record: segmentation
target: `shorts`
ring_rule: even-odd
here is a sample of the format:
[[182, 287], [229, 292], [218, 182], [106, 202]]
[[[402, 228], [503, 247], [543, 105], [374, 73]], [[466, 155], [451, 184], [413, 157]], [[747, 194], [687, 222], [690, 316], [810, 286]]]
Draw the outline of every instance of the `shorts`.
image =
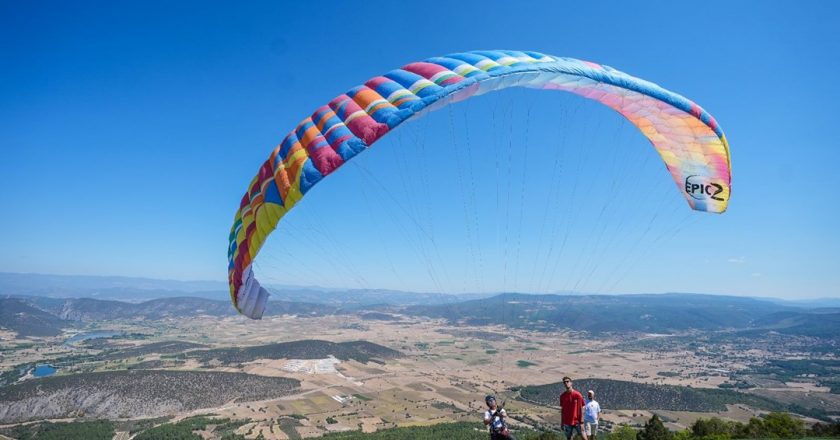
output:
[[574, 434], [574, 431], [578, 431], [577, 432], [581, 437], [583, 437], [583, 433], [581, 431], [580, 425], [578, 424], [576, 425], [563, 425], [563, 430], [567, 438], [571, 438]]
[[585, 431], [587, 436], [597, 435], [598, 427], [598, 423], [596, 422], [585, 422]]

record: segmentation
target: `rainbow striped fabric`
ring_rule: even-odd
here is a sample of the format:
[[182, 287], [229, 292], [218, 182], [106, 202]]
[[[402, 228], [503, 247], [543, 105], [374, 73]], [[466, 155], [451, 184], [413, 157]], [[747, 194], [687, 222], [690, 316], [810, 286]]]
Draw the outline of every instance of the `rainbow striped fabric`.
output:
[[229, 282], [232, 301], [241, 314], [257, 319], [262, 316], [269, 294], [253, 276], [251, 264], [268, 236], [285, 214], [317, 183], [402, 123], [448, 104], [491, 91], [512, 87], [521, 87], [567, 91], [597, 101], [614, 109], [635, 125], [653, 144], [691, 207], [696, 210], [720, 213], [726, 210], [730, 193], [731, 172], [729, 150], [725, 136], [714, 118], [694, 102], [651, 83], [600, 64], [527, 51], [494, 50], [459, 53], [412, 63], [372, 79], [340, 95], [302, 120], [271, 153], [251, 182], [236, 213], [229, 237]]

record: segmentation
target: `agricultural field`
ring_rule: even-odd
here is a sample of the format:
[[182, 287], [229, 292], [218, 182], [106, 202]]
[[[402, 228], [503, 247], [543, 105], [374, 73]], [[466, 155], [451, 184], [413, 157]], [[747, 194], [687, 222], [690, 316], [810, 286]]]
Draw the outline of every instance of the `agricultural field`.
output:
[[[9, 409], [0, 415], [5, 430], [21, 422], [36, 389], [50, 393], [84, 393], [86, 383], [104, 378], [101, 388], [113, 391], [108, 411], [94, 405], [86, 413], [41, 408], [29, 414], [30, 419], [147, 419], [165, 415], [173, 421], [208, 414], [242, 423], [235, 432], [247, 438], [281, 439], [318, 436], [335, 432], [372, 432], [385, 429], [459, 422], [479, 424], [485, 394], [497, 394], [511, 414], [513, 425], [522, 428], [555, 428], [560, 422], [556, 402], [561, 377], [571, 375], [582, 389], [595, 389], [604, 409], [605, 426], [639, 426], [654, 413], [660, 414], [671, 429], [683, 429], [699, 418], [714, 415], [741, 422], [772, 410], [793, 410], [813, 421], [840, 411], [840, 398], [817, 380], [799, 376], [744, 391], [722, 389], [737, 374], [770, 374], [751, 365], [741, 349], [731, 354], [723, 344], [714, 352], [672, 341], [670, 335], [638, 334], [631, 345], [626, 337], [605, 335], [598, 337], [575, 331], [539, 331], [492, 326], [455, 326], [444, 320], [393, 315], [391, 319], [349, 315], [306, 317], [272, 316], [258, 322], [246, 322], [236, 317], [199, 316], [187, 320], [109, 321], [84, 331], [110, 331], [113, 336], [66, 344], [68, 336], [4, 339], [0, 364], [10, 383], [0, 390], [0, 397]], [[137, 407], [139, 389], [124, 386], [124, 375], [144, 376], [143, 400], [160, 403]], [[36, 378], [34, 365], [52, 365], [56, 372], [49, 377]], [[758, 348], [749, 356], [773, 358], [774, 352]], [[767, 368], [799, 368], [800, 364], [770, 363]], [[823, 411], [812, 411], [816, 397]], [[657, 345], [671, 348], [656, 351]]]

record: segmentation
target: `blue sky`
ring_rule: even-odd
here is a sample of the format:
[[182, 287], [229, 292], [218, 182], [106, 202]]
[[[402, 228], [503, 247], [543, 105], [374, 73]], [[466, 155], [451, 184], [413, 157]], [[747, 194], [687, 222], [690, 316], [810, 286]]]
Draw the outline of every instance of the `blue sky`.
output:
[[[835, 86], [840, 54], [836, 27], [840, 14], [834, 2], [648, 2], [637, 6], [626, 2], [421, 3], [405, 2], [258, 2], [234, 7], [223, 2], [0, 2], [0, 173], [1, 238], [0, 271], [225, 280], [227, 234], [238, 201], [262, 160], [300, 119], [348, 88], [406, 63], [458, 51], [488, 49], [529, 50], [599, 62], [652, 81], [695, 100], [718, 119], [732, 145], [733, 191], [729, 212], [719, 216], [689, 212], [644, 138], [613, 112], [568, 95], [519, 89], [475, 98], [398, 130], [316, 187], [282, 223], [257, 261], [258, 276], [271, 283], [457, 292], [484, 290], [628, 292], [688, 291], [796, 298], [840, 296], [838, 209], [832, 198], [839, 187], [840, 142], [834, 116], [840, 88]], [[507, 165], [511, 149], [530, 158]], [[605, 184], [611, 172], [620, 189]], [[558, 178], [555, 164], [565, 165]]]

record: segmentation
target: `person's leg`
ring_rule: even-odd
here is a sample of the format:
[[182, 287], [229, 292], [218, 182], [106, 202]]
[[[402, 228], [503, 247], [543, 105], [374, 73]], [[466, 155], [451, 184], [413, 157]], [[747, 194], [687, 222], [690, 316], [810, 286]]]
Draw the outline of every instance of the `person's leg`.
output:
[[573, 431], [573, 426], [569, 425], [563, 425], [563, 430], [567, 440], [571, 440], [572, 439]]
[[588, 440], [586, 433], [582, 430], [581, 429], [581, 425], [579, 424], [575, 426], [575, 427], [578, 433], [583, 440]]

